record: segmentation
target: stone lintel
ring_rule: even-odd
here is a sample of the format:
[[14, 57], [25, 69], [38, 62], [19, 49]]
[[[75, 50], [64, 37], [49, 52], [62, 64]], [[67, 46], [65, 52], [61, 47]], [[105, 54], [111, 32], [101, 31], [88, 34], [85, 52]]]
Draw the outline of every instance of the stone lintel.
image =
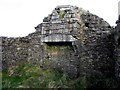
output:
[[55, 35], [50, 35], [43, 38], [41, 38], [41, 42], [72, 42], [77, 40], [71, 35], [65, 35], [57, 34], [53, 34]]

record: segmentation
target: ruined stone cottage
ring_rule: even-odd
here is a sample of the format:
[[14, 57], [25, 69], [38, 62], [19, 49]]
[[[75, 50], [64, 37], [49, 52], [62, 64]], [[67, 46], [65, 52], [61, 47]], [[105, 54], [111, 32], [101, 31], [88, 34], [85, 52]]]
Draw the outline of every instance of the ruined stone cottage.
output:
[[114, 59], [115, 45], [114, 40], [113, 33], [115, 29], [109, 25], [106, 21], [96, 15], [95, 15], [76, 6], [66, 5], [60, 5], [62, 6], [57, 6], [52, 12], [51, 14], [44, 18], [42, 23], [41, 23], [35, 27], [36, 31], [35, 32], [28, 35], [29, 36], [23, 37], [13, 38], [1, 37], [0, 47], [2, 48], [2, 69], [6, 69], [9, 70], [13, 69], [18, 65], [26, 62], [30, 63], [30, 62], [43, 68], [52, 68], [57, 70], [68, 74], [72, 77], [76, 77], [81, 76], [85, 78], [87, 80], [96, 78], [99, 79], [106, 77], [111, 77], [109, 76], [115, 75], [115, 57]]

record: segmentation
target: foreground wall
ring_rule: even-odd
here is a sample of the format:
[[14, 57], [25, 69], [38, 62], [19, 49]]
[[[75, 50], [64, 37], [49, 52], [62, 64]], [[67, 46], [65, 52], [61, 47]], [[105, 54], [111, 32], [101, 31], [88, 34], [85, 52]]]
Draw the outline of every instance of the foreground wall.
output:
[[65, 42], [66, 43], [57, 42], [59, 43], [51, 42], [45, 42], [41, 42], [41, 36], [42, 38], [41, 32], [42, 26], [40, 23], [36, 28], [36, 32], [32, 33], [25, 37], [13, 38], [1, 37], [2, 41], [2, 43], [0, 43], [0, 45], [2, 48], [2, 66], [3, 70], [8, 70], [8, 72], [12, 72], [13, 73], [14, 69], [19, 65], [25, 63], [32, 63], [36, 65], [38, 65], [43, 68], [52, 68], [62, 72], [67, 73], [72, 77], [76, 77], [80, 76], [85, 78], [86, 81], [90, 81], [90, 79], [97, 79], [98, 82], [103, 79], [107, 77], [111, 77], [114, 76], [114, 66], [115, 62], [114, 53], [114, 39], [112, 34], [113, 28], [105, 21], [101, 18], [97, 16], [78, 8], [79, 7], [74, 7], [76, 14], [77, 12], [77, 17], [79, 21], [80, 25], [79, 31], [76, 36], [74, 36], [77, 40], [71, 43]]

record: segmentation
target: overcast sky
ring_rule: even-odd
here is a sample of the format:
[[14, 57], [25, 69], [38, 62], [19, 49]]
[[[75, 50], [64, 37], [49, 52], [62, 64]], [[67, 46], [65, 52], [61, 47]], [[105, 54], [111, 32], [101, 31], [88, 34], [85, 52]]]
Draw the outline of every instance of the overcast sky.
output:
[[118, 18], [118, 1], [120, 0], [0, 0], [0, 36], [17, 37], [21, 36], [25, 36], [35, 31], [34, 27], [35, 27], [40, 23], [42, 23], [43, 18], [52, 12], [53, 9], [58, 5], [71, 5], [75, 6], [75, 5], [82, 8], [86, 10], [88, 10], [92, 13], [97, 15], [107, 21], [111, 26], [115, 26], [115, 22]]

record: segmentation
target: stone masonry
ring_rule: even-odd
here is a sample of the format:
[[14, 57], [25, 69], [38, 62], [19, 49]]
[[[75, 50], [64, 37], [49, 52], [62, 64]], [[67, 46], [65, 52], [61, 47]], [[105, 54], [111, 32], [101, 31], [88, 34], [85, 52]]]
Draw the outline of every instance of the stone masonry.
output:
[[115, 29], [112, 27], [105, 21], [101, 18], [95, 15], [76, 6], [66, 5], [62, 5], [56, 7], [51, 14], [44, 18], [42, 23], [41, 23], [35, 27], [36, 31], [35, 32], [28, 35], [29, 36], [23, 37], [13, 38], [1, 37], [2, 41], [0, 44], [2, 48], [2, 69], [4, 70], [8, 70], [8, 71], [12, 70], [20, 64], [27, 62], [28, 63], [32, 63], [36, 65], [38, 65], [43, 68], [52, 68], [62, 72], [67, 73], [72, 77], [76, 77], [80, 76], [85, 78], [87, 80], [86, 81], [90, 79], [97, 79], [98, 81], [105, 78], [106, 77], [110, 77], [116, 73], [114, 71], [115, 67], [115, 60], [114, 56], [115, 46], [113, 35]]

